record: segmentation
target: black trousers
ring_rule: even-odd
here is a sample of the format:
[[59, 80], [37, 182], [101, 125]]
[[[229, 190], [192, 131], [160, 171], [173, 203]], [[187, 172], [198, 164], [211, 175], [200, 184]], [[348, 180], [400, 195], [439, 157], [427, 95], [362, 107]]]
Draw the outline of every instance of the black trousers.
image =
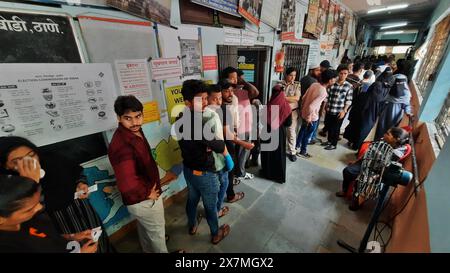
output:
[[346, 193], [351, 182], [355, 180], [358, 176], [361, 170], [361, 161], [359, 161], [355, 163], [347, 166], [343, 171], [343, 180], [342, 191]]
[[325, 126], [327, 127], [328, 133], [328, 142], [332, 144], [330, 145], [336, 146], [338, 142], [340, 131], [343, 121], [343, 119], [339, 119], [337, 114], [335, 115], [327, 113], [325, 117]]

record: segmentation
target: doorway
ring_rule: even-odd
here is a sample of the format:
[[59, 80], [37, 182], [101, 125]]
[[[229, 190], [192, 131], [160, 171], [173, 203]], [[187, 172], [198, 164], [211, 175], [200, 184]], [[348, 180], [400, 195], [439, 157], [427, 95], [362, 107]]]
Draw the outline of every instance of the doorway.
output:
[[270, 85], [271, 62], [272, 48], [260, 46], [254, 47], [228, 46], [224, 45], [218, 45], [219, 70], [222, 71], [225, 67], [231, 66], [242, 70], [246, 81], [254, 85], [260, 92], [257, 98], [263, 103], [267, 102], [268, 89]]

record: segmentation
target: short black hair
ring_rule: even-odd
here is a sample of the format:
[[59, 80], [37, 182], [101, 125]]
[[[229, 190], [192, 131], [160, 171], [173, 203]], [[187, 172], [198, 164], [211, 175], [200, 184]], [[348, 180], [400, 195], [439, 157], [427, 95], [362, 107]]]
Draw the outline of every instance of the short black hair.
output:
[[328, 69], [321, 73], [321, 83], [328, 83], [329, 81], [330, 80], [337, 77], [338, 75], [336, 71], [332, 69]]
[[294, 67], [290, 67], [286, 69], [285, 74], [286, 75], [288, 75], [295, 71], [297, 73], [298, 73], [297, 69]]
[[218, 84], [221, 88], [221, 90], [225, 90], [233, 86], [232, 85], [227, 79], [223, 79], [221, 80], [220, 80]]
[[20, 147], [24, 146], [29, 148], [39, 155], [37, 146], [27, 139], [22, 137], [16, 136], [7, 136], [3, 137], [0, 137], [0, 168], [5, 169], [6, 162], [9, 155], [12, 151]]
[[235, 68], [230, 66], [230, 67], [225, 68], [222, 72], [221, 75], [221, 79], [227, 79], [229, 76], [229, 74], [234, 73], [238, 73], [238, 70]]
[[331, 67], [330, 62], [327, 60], [323, 60], [320, 64], [320, 66], [325, 68], [327, 69]]
[[118, 96], [114, 104], [114, 108], [115, 112], [118, 116], [121, 116], [128, 112], [142, 112], [143, 110], [143, 106], [142, 104], [135, 96], [131, 95], [128, 95], [124, 96]]
[[397, 146], [399, 146], [407, 144], [409, 140], [409, 134], [405, 129], [398, 127], [393, 127], [389, 129], [389, 130], [392, 135], [397, 141]]
[[367, 61], [366, 63], [365, 61], [364, 68], [366, 70], [370, 70], [372, 67], [373, 63], [369, 61]]
[[364, 68], [364, 64], [361, 62], [356, 62], [355, 64], [354, 62], [353, 68], [353, 72], [356, 72]]
[[208, 85], [207, 88], [208, 95], [210, 95], [214, 93], [221, 93], [222, 89], [220, 85], [218, 84], [210, 84], [212, 85]]
[[22, 207], [22, 204], [25, 199], [30, 198], [40, 190], [40, 184], [28, 178], [17, 175], [0, 175], [0, 217], [6, 218], [10, 216]]
[[349, 68], [347, 64], [342, 64], [338, 66], [337, 71], [338, 73], [342, 71], [343, 70], [348, 70], [349, 72]]
[[203, 81], [194, 79], [192, 80], [188, 80], [184, 81], [182, 87], [181, 91], [184, 101], [189, 101], [191, 102], [197, 94], [202, 93], [207, 93], [208, 91], [207, 86]]
[[237, 76], [239, 77], [243, 75], [244, 75], [244, 73], [241, 69], [237, 69]]

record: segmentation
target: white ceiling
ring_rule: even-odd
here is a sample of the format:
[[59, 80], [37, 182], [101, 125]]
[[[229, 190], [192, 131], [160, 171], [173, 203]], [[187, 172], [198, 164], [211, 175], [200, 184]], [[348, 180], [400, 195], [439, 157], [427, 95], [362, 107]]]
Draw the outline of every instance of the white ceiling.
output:
[[[440, 0], [360, 0], [341, 0], [344, 4], [370, 25], [375, 28], [398, 22], [408, 22], [408, 26], [401, 28], [406, 29], [418, 29], [426, 26], [434, 9]], [[385, 12], [367, 14], [367, 10], [376, 9], [399, 4], [409, 4], [409, 7], [402, 9]]]

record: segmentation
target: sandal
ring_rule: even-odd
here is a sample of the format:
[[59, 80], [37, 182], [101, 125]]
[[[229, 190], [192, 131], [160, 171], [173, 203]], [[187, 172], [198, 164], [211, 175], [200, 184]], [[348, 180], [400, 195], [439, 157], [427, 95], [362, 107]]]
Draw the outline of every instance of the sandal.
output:
[[225, 206], [221, 208], [218, 212], [218, 217], [220, 218], [226, 215], [227, 215], [230, 210], [228, 206]]
[[218, 234], [212, 237], [211, 242], [213, 244], [217, 244], [227, 236], [230, 232], [230, 226], [226, 224], [223, 224], [219, 229]]
[[189, 228], [189, 234], [191, 235], [195, 235], [197, 232], [198, 226], [194, 226], [194, 227]]
[[243, 199], [245, 195], [244, 192], [239, 192], [235, 194], [234, 198], [230, 200], [229, 198], [227, 201], [229, 203], [233, 203]]

